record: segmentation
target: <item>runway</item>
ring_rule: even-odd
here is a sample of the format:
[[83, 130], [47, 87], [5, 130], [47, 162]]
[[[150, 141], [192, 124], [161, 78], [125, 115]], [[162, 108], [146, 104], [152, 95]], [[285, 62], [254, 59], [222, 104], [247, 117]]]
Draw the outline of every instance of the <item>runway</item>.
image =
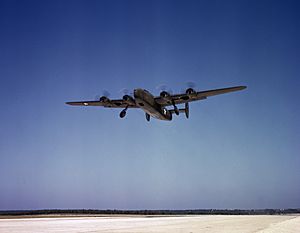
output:
[[0, 219], [0, 233], [18, 233], [31, 232], [36, 233], [53, 232], [68, 233], [72, 232], [80, 233], [84, 232], [97, 233], [107, 232], [120, 233], [175, 233], [193, 233], [197, 232], [214, 233], [219, 232], [242, 233], [258, 232], [261, 233], [288, 233], [299, 232], [300, 226], [300, 216], [294, 215], [293, 216], [283, 215], [274, 216], [268, 215], [239, 216], [229, 215], [211, 215], [207, 216], [184, 216], [176, 217], [177, 216], [168, 217], [83, 217], [25, 218], [9, 219]]

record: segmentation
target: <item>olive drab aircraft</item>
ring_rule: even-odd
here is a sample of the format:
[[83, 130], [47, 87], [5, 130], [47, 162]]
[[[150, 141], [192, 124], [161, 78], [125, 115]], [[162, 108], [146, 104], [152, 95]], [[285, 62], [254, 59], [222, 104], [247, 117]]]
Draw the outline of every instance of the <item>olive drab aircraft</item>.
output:
[[[236, 86], [232, 87], [218, 89], [208, 90], [198, 92], [192, 88], [187, 88], [185, 92], [180, 94], [172, 94], [165, 90], [161, 91], [159, 96], [154, 96], [148, 91], [144, 89], [138, 88], [133, 90], [133, 95], [125, 94], [122, 99], [110, 99], [106, 96], [102, 96], [98, 99], [93, 101], [88, 101], [66, 102], [66, 104], [76, 106], [99, 106], [109, 108], [120, 108], [122, 109], [119, 115], [121, 119], [124, 118], [128, 109], [131, 108], [138, 108], [142, 109], [145, 113], [146, 120], [149, 121], [151, 117], [155, 118], [160, 120], [171, 121], [174, 114], [178, 115], [183, 112], [188, 119], [189, 117], [189, 103], [192, 102], [206, 99], [211, 96], [242, 90], [246, 88], [246, 86]], [[180, 104], [184, 104], [184, 108], [179, 108], [176, 106]], [[166, 107], [171, 107], [169, 109]]]

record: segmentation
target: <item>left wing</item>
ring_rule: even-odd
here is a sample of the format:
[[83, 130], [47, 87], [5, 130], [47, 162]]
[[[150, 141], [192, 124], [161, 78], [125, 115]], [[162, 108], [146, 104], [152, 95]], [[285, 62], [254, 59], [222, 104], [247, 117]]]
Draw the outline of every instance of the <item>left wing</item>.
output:
[[86, 101], [70, 102], [66, 102], [66, 104], [76, 106], [100, 106], [110, 108], [138, 108], [138, 106], [134, 103], [129, 103], [125, 101], [122, 99], [116, 99], [116, 100], [98, 101]]
[[168, 106], [173, 104], [172, 102], [173, 100], [175, 104], [181, 104], [199, 100], [207, 99], [205, 98], [216, 95], [223, 94], [230, 92], [238, 91], [242, 90], [246, 88], [246, 86], [235, 86], [237, 87], [233, 87], [218, 89], [204, 91], [196, 92], [189, 94], [183, 93], [185, 94], [180, 94], [170, 95], [169, 98], [165, 98], [158, 96], [160, 97], [155, 97], [156, 102], [164, 106]]

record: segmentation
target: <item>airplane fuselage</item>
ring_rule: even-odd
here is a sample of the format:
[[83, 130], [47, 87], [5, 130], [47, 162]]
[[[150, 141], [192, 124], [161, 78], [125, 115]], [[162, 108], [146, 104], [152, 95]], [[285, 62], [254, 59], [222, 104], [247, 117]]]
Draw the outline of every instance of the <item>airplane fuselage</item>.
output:
[[169, 110], [162, 106], [156, 102], [154, 96], [146, 90], [142, 89], [135, 89], [134, 91], [134, 95], [136, 103], [139, 107], [143, 109], [144, 112], [148, 114], [152, 117], [162, 120], [172, 121], [172, 115]]

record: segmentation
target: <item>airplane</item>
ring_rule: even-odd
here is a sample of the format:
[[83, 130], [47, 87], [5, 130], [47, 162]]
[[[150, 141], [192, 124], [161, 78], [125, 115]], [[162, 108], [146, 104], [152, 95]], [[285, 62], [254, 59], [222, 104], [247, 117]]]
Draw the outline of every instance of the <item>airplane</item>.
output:
[[[66, 104], [76, 106], [100, 106], [110, 108], [124, 108], [119, 114], [120, 118], [125, 118], [126, 114], [128, 108], [141, 108], [145, 113], [146, 120], [149, 121], [151, 117], [161, 120], [170, 121], [172, 120], [172, 115], [174, 114], [178, 115], [181, 113], [185, 113], [186, 118], [189, 118], [189, 102], [206, 99], [208, 97], [225, 93], [243, 90], [247, 86], [237, 86], [233, 87], [209, 90], [197, 92], [192, 88], [190, 87], [186, 89], [185, 93], [179, 94], [171, 94], [166, 90], [161, 91], [159, 96], [153, 96], [149, 91], [140, 88], [134, 89], [133, 96], [125, 94], [122, 99], [110, 99], [106, 96], [99, 97], [99, 100], [93, 101], [88, 101], [66, 102]], [[176, 106], [179, 104], [184, 104], [185, 108], [180, 109]], [[172, 106], [174, 109], [167, 109], [166, 106]]]

